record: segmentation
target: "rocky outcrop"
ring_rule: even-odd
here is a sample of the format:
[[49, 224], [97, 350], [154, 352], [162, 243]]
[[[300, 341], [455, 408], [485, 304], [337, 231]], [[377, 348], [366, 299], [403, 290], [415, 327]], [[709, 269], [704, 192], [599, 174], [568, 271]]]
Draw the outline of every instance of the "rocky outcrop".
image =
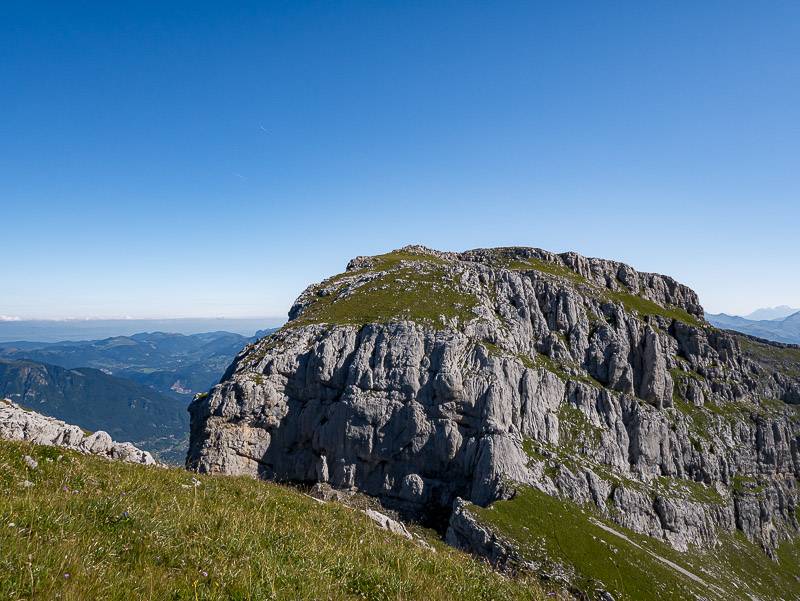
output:
[[511, 574], [526, 570], [537, 570], [538, 566], [533, 565], [522, 557], [513, 541], [507, 540], [473, 516], [469, 509], [469, 504], [459, 497], [454, 503], [446, 536], [446, 542], [452, 546], [483, 558], [496, 568]]
[[98, 431], [88, 435], [80, 428], [23, 408], [7, 400], [0, 400], [0, 439], [24, 441], [39, 445], [64, 447], [83, 453], [96, 455], [115, 460], [147, 465], [152, 465], [156, 463], [150, 453], [141, 450], [129, 443], [115, 443], [106, 432]]
[[638, 272], [621, 263], [525, 248], [488, 249], [456, 254], [411, 246], [384, 256], [355, 258], [345, 272], [307, 289], [293, 306], [287, 326], [243, 350], [219, 384], [191, 404], [191, 445], [186, 464], [192, 469], [290, 481], [320, 482], [373, 495], [395, 510], [434, 519], [449, 515], [457, 498], [481, 505], [513, 496], [517, 486], [529, 486], [580, 503], [592, 503], [605, 516], [633, 530], [668, 542], [676, 548], [714, 544], [721, 533], [739, 530], [771, 552], [780, 540], [795, 533], [800, 469], [800, 430], [797, 408], [799, 349], [780, 349], [714, 329], [706, 323], [696, 293], [666, 276]]

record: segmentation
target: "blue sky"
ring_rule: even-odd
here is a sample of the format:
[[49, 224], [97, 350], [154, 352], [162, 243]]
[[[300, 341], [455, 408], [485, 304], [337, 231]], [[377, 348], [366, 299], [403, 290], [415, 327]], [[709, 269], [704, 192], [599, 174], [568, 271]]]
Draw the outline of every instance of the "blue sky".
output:
[[10, 1], [0, 4], [0, 220], [2, 231], [0, 315], [28, 318], [251, 316], [283, 315], [305, 285], [342, 270], [350, 257], [418, 243], [449, 250], [516, 244], [618, 259], [644, 270], [668, 273], [697, 289], [707, 310], [745, 313], [761, 305], [800, 305], [798, 226], [800, 222], [800, 2], [496, 2], [328, 2], [55, 3]]

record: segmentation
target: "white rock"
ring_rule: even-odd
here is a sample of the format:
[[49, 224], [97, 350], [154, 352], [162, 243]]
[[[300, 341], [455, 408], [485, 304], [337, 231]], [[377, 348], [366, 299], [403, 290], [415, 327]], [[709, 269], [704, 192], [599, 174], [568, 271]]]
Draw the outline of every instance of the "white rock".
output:
[[[98, 431], [88, 436], [77, 426], [67, 424], [62, 421], [27, 410], [4, 398], [0, 403], [0, 439], [26, 441], [40, 445], [66, 447], [83, 453], [98, 455], [106, 458], [153, 466], [156, 462], [150, 453], [139, 449], [131, 444], [114, 442], [106, 432]], [[39, 465], [33, 458], [25, 455], [25, 463], [31, 469], [36, 469]]]
[[382, 528], [391, 532], [402, 536], [408, 539], [412, 539], [412, 535], [402, 523], [391, 518], [377, 511], [368, 508], [365, 512], [367, 516]]

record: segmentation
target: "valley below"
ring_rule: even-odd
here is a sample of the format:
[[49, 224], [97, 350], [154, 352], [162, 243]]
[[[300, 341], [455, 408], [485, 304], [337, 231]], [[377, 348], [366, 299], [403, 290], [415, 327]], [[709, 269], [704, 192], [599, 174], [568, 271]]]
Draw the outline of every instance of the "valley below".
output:
[[131, 442], [153, 453], [163, 461], [179, 465], [183, 464], [188, 446], [188, 415], [185, 409], [194, 395], [208, 389], [218, 382], [227, 367], [242, 347], [274, 330], [261, 330], [251, 337], [223, 331], [187, 335], [157, 332], [112, 337], [100, 340], [45, 343], [25, 341], [0, 343], [0, 395], [38, 412], [61, 419], [90, 431], [105, 430], [114, 438]]

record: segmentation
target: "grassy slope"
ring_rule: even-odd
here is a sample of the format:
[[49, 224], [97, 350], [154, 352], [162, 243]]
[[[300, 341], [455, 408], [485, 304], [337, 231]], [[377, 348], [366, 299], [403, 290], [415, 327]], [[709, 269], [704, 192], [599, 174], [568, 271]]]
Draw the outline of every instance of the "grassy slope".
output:
[[[426, 551], [411, 542], [381, 530], [361, 514], [338, 504], [320, 504], [293, 489], [243, 478], [200, 477], [201, 486], [193, 487], [191, 474], [179, 469], [150, 468], [110, 462], [57, 449], [0, 441], [0, 598], [5, 599], [325, 599], [541, 599], [541, 591], [535, 583], [507, 580], [471, 558], [434, 541], [437, 552]], [[40, 468], [31, 472], [22, 461], [25, 453], [38, 459]], [[20, 486], [26, 479], [34, 483], [31, 488]]]
[[[449, 280], [442, 266], [443, 260], [435, 256], [402, 252], [394, 252], [375, 257], [371, 268], [349, 273], [340, 274], [325, 281], [326, 285], [334, 284], [344, 276], [373, 272], [381, 275], [351, 292], [347, 286], [341, 286], [333, 294], [317, 297], [298, 319], [289, 323], [291, 327], [313, 323], [351, 324], [384, 323], [401, 320], [410, 320], [436, 328], [443, 327], [442, 317], [448, 320], [468, 321], [476, 316], [471, 312], [477, 300], [471, 295], [458, 290], [456, 283]], [[413, 268], [403, 266], [404, 261], [413, 263]]]
[[790, 377], [800, 377], [800, 350], [797, 346], [772, 344], [762, 342], [743, 336], [737, 336], [743, 353], [767, 369], [780, 372]]
[[[638, 534], [602, 519], [590, 509], [557, 499], [532, 489], [523, 489], [513, 500], [497, 502], [488, 508], [473, 508], [480, 519], [520, 544], [524, 555], [530, 559], [552, 565], [565, 564], [574, 566], [578, 574], [577, 587], [590, 594], [597, 588], [607, 588], [618, 601], [679, 600], [701, 598], [713, 600], [754, 599], [771, 600], [800, 598], [800, 543], [786, 543], [779, 550], [780, 562], [773, 562], [758, 548], [740, 536], [724, 537], [721, 547], [708, 551], [678, 552], [662, 542]], [[676, 564], [700, 578], [704, 583], [697, 582], [656, 558], [653, 554]], [[627, 540], [603, 528], [601, 524], [625, 536]]]

